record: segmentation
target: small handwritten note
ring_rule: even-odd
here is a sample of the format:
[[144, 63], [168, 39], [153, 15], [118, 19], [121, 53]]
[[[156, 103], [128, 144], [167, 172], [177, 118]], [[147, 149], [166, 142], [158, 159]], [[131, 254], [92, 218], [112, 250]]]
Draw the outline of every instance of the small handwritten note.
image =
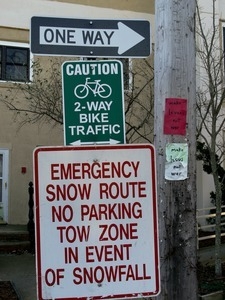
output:
[[187, 99], [177, 98], [166, 98], [165, 106], [164, 123], [164, 134], [177, 135], [185, 135], [186, 133], [186, 125], [187, 105]]
[[188, 145], [185, 143], [170, 143], [166, 145], [166, 154], [165, 175], [165, 179], [170, 180], [183, 180], [187, 178], [187, 174], [188, 156]]

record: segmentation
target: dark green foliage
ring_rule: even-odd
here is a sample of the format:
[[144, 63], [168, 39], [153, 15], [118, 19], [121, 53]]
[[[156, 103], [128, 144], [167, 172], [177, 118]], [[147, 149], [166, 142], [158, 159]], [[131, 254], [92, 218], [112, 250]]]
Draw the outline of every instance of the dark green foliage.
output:
[[[203, 142], [197, 141], [196, 147], [197, 146], [196, 156], [197, 160], [201, 160], [203, 163], [203, 170], [208, 174], [212, 174], [212, 169], [211, 164], [210, 153], [209, 149], [205, 143]], [[217, 164], [217, 169], [219, 181], [223, 183], [225, 182], [225, 172], [224, 168], [220, 165], [220, 163], [218, 155], [215, 155]]]
[[[197, 146], [196, 156], [197, 160], [201, 160], [203, 163], [203, 170], [208, 174], [212, 174], [212, 170], [210, 157], [210, 153], [209, 148], [204, 144], [206, 143], [202, 142], [197, 141], [196, 147]], [[221, 205], [225, 205], [225, 169], [220, 165], [218, 156], [216, 155], [217, 168], [219, 181], [222, 183], [222, 198]], [[211, 202], [214, 206], [216, 202], [216, 196], [215, 192], [211, 191], [210, 195]], [[207, 223], [214, 225], [215, 223], [215, 217], [212, 217], [207, 219]], [[216, 209], [211, 209], [209, 214], [214, 214], [216, 213]], [[221, 222], [225, 222], [225, 217], [222, 217]], [[225, 208], [221, 209], [224, 213], [225, 209]], [[221, 229], [225, 229], [224, 225]]]
[[224, 279], [225, 273], [225, 263], [223, 263], [222, 266], [222, 277], [218, 278], [215, 276], [214, 267], [213, 265], [205, 265], [199, 264], [197, 267], [198, 278], [199, 288], [199, 292], [202, 296], [203, 295], [222, 290], [224, 294], [223, 299], [225, 299], [225, 283]]

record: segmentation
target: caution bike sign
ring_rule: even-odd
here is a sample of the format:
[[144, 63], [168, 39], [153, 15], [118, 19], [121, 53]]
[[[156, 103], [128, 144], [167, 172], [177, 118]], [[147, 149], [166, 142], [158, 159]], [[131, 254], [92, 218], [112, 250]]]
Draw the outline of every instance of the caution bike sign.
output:
[[65, 62], [62, 67], [63, 81], [64, 135], [64, 141], [65, 145], [82, 145], [95, 143], [96, 144], [112, 144], [125, 143], [124, 116], [123, 73], [122, 62], [113, 60], [111, 61], [83, 61]]

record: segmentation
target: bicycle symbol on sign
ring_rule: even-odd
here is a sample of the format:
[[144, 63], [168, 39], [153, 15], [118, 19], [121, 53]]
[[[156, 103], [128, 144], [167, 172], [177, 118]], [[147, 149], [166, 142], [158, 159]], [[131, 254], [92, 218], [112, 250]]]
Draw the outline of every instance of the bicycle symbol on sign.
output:
[[100, 82], [101, 80], [88, 81], [91, 78], [87, 77], [85, 83], [86, 84], [80, 84], [75, 87], [74, 92], [75, 96], [78, 98], [82, 99], [86, 97], [89, 93], [90, 90], [94, 95], [94, 96], [98, 95], [102, 98], [107, 98], [111, 95], [112, 91], [111, 87], [109, 85], [102, 83], [101, 85]]

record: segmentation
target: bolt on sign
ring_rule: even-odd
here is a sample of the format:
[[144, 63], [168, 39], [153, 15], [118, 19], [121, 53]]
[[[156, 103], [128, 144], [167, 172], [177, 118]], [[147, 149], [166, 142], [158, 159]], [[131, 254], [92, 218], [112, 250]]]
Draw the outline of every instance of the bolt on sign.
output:
[[64, 145], [70, 145], [89, 144], [93, 143], [98, 144], [110, 144], [125, 143], [125, 136], [124, 105], [123, 72], [123, 66], [121, 62], [116, 60], [104, 61], [71, 61], [65, 62], [62, 66], [63, 94], [64, 138]]
[[36, 148], [34, 152], [35, 207], [36, 227], [36, 254], [38, 299], [73, 300], [94, 298], [99, 299], [115, 299], [149, 297], [156, 296], [159, 292], [159, 266], [157, 216], [155, 155], [154, 147], [148, 144], [139, 144], [135, 145], [96, 145], [69, 147], [44, 147]]

